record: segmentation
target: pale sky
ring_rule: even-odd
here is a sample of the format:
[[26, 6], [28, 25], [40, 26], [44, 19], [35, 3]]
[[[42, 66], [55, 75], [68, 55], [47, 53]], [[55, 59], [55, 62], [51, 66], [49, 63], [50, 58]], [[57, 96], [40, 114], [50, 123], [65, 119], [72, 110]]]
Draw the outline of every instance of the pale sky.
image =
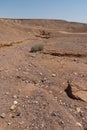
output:
[[86, 22], [87, 24], [87, 0], [0, 0], [0, 18], [24, 18], [33, 19], [31, 18], [36, 19], [61, 19], [69, 21], [84, 22]]

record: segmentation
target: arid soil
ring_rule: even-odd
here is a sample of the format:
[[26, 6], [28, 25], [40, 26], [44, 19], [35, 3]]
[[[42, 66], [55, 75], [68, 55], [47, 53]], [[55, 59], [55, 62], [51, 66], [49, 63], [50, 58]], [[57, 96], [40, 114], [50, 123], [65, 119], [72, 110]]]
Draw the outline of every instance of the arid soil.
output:
[[[59, 20], [18, 20], [4, 19], [0, 19], [0, 130], [87, 130], [87, 24], [76, 23]], [[38, 44], [43, 44], [44, 48], [42, 51], [34, 53], [30, 52], [32, 46], [36, 45]]]

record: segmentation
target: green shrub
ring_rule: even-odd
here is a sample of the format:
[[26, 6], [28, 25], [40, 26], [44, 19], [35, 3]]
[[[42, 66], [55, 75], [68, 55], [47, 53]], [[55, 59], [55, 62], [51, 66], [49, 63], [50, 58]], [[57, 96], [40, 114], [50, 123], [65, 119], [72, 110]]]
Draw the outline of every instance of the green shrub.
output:
[[32, 45], [30, 52], [33, 52], [42, 51], [44, 47], [43, 44], [38, 44], [33, 46]]

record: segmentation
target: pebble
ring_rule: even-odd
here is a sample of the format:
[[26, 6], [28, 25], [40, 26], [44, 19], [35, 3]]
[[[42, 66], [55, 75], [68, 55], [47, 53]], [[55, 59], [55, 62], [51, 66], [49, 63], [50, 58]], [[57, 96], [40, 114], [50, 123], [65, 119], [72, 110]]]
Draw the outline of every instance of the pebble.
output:
[[77, 59], [73, 59], [73, 61], [77, 61]]
[[5, 112], [4, 114], [3, 112], [0, 116], [1, 118], [5, 118], [6, 116]]
[[16, 101], [14, 101], [14, 105], [17, 105], [19, 103]]
[[61, 121], [61, 124], [64, 124], [64, 121]]
[[16, 71], [20, 71], [21, 69], [22, 68], [18, 68], [17, 70], [16, 68]]
[[14, 105], [13, 104], [10, 108], [11, 111], [12, 109], [12, 111], [17, 107]]
[[52, 116], [57, 116], [57, 113], [56, 112], [52, 112], [51, 115]]
[[18, 69], [15, 70], [18, 71]]
[[24, 123], [24, 121], [22, 121], [18, 123], [21, 125], [25, 124]]
[[52, 91], [50, 89], [49, 93], [52, 94]]
[[61, 94], [64, 92], [62, 91], [58, 92]]
[[13, 98], [17, 99], [19, 97], [17, 95], [13, 95]]
[[29, 98], [29, 96], [26, 96], [26, 98]]
[[40, 77], [41, 76], [44, 74], [40, 73]]
[[6, 123], [9, 125], [11, 125], [11, 122]]
[[18, 75], [15, 77], [19, 79], [22, 77]]
[[76, 124], [81, 127], [82, 127], [81, 123], [77, 122]]
[[76, 110], [78, 113], [81, 112], [81, 108], [77, 107]]
[[29, 81], [27, 80], [25, 80], [25, 83], [29, 83]]
[[18, 68], [18, 70], [21, 70], [21, 68]]
[[21, 92], [22, 90], [23, 89], [18, 89], [18, 92]]
[[39, 104], [39, 102], [37, 101], [34, 102], [37, 104]]
[[46, 85], [45, 88], [48, 88], [48, 85]]
[[58, 97], [53, 97], [56, 99], [58, 99]]
[[52, 74], [52, 77], [56, 77], [56, 74]]
[[44, 124], [41, 124], [42, 128], [44, 128]]
[[63, 104], [62, 100], [59, 100], [59, 104], [62, 105], [63, 105]]
[[32, 64], [28, 64], [29, 67], [32, 67]]
[[48, 78], [44, 77], [44, 81], [48, 80], [46, 79]]
[[75, 75], [77, 76], [78, 75], [75, 71], [74, 74]]
[[5, 92], [5, 95], [9, 95], [9, 92]]

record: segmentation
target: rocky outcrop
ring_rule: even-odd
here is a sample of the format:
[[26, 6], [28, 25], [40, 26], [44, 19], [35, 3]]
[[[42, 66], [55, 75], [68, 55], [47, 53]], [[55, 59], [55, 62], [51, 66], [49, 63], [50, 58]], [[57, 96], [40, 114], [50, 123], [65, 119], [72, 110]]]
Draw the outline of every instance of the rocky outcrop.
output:
[[68, 83], [68, 86], [66, 90], [65, 90], [68, 96], [71, 98], [84, 101], [87, 102], [87, 83], [83, 81], [78, 81], [80, 82], [76, 82]]

